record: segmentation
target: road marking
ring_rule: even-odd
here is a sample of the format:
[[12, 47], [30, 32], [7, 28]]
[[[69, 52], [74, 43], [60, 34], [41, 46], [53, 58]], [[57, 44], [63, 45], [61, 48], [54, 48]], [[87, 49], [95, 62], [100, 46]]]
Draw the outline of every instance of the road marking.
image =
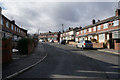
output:
[[41, 59], [35, 63], [19, 71], [13, 74], [6, 77], [6, 78], [0, 80], [7, 80], [13, 78], [18, 75], [28, 70], [41, 62], [47, 57], [47, 53], [45, 52], [46, 55]]

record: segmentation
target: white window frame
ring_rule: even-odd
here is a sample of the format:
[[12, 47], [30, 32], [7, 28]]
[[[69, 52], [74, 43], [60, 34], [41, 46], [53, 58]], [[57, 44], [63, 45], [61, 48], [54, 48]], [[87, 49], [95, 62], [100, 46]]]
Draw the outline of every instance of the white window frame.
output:
[[1, 17], [1, 25], [3, 25], [3, 17]]
[[9, 27], [9, 23], [10, 22], [6, 21], [6, 27]]
[[79, 35], [79, 32], [75, 33], [78, 35]]
[[93, 29], [93, 31], [96, 31], [96, 26], [94, 26]]
[[14, 27], [12, 23], [11, 28], [13, 31], [13, 27]]
[[15, 32], [17, 28], [15, 26]]
[[89, 32], [92, 32], [92, 30], [93, 29], [89, 28]]
[[107, 29], [108, 27], [108, 23], [104, 23], [106, 24], [103, 24], [103, 29]]
[[101, 25], [98, 25], [97, 28], [97, 30], [101, 30]]
[[85, 28], [84, 32], [85, 34], [87, 30]]
[[115, 20], [117, 21], [113, 21], [113, 26], [118, 26], [119, 24], [119, 20]]
[[83, 33], [82, 29], [81, 31], [81, 35]]
[[19, 28], [19, 32], [20, 34], [20, 30]]

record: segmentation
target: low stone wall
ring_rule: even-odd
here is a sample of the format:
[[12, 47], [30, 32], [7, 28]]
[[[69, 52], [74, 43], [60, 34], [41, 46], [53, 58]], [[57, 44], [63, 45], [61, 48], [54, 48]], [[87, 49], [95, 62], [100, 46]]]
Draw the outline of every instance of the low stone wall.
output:
[[104, 48], [104, 43], [93, 43], [93, 48]]
[[6, 63], [12, 60], [12, 44], [11, 46], [12, 39], [10, 38], [11, 39], [3, 40], [2, 41], [2, 63]]
[[68, 44], [76, 46], [76, 42], [69, 42]]

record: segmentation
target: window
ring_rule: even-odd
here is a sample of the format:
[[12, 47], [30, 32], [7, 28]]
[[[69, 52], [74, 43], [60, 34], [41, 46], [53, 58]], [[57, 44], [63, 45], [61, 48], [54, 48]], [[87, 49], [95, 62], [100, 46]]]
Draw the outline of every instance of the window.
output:
[[18, 33], [18, 28], [16, 26], [16, 30]]
[[86, 33], [86, 29], [85, 28], [84, 33]]
[[11, 28], [13, 31], [13, 25], [12, 23]]
[[57, 36], [55, 33], [54, 36]]
[[100, 24], [97, 28], [98, 28], [99, 31], [101, 28]]
[[9, 24], [7, 20], [6, 22], [6, 27], [8, 27], [8, 23]]
[[91, 28], [89, 28], [89, 32], [91, 32]]
[[96, 31], [96, 27], [93, 27], [93, 31]]
[[82, 30], [81, 33], [82, 35]]
[[79, 35], [79, 32], [77, 32], [77, 35]]
[[3, 26], [3, 18], [1, 16], [1, 23]]
[[113, 26], [118, 26], [119, 24], [119, 20], [115, 20], [117, 21], [113, 21]]
[[103, 29], [104, 29], [108, 28], [108, 23], [106, 23], [102, 26], [104, 26]]
[[16, 28], [15, 26], [15, 30], [16, 32]]
[[19, 28], [19, 32], [20, 34], [20, 30]]

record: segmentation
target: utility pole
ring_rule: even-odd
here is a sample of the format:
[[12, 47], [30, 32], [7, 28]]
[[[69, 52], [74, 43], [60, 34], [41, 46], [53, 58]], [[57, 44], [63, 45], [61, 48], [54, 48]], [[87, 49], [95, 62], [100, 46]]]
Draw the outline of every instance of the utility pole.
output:
[[64, 32], [64, 27], [62, 23], [62, 32]]
[[118, 3], [118, 9], [120, 9], [120, 0]]

